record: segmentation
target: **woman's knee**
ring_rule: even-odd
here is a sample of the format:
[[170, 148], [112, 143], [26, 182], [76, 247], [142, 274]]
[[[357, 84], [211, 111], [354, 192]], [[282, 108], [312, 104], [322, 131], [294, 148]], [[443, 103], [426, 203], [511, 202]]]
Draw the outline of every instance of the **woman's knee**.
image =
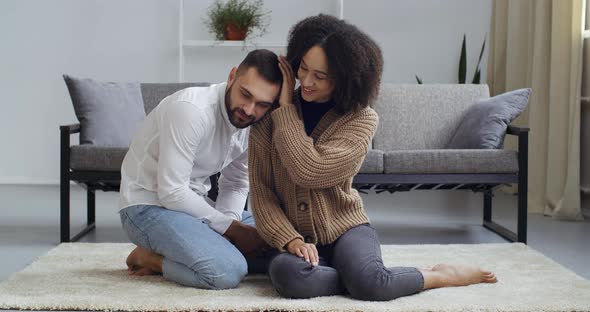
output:
[[281, 296], [289, 298], [307, 298], [311, 296], [305, 289], [306, 286], [302, 282], [303, 279], [302, 272], [306, 267], [311, 266], [292, 254], [282, 253], [273, 258], [269, 265], [269, 269], [268, 273], [274, 287]]
[[281, 296], [291, 298], [298, 297], [299, 293], [297, 286], [293, 281], [297, 280], [298, 269], [297, 258], [291, 254], [285, 253], [281, 253], [273, 258], [269, 265], [268, 274], [274, 287]]
[[281, 296], [289, 298], [309, 298], [321, 296], [326, 296], [342, 294], [344, 290], [338, 276], [338, 272], [333, 268], [320, 266], [312, 266], [301, 258], [285, 253], [276, 256], [269, 265], [269, 276], [274, 287]]

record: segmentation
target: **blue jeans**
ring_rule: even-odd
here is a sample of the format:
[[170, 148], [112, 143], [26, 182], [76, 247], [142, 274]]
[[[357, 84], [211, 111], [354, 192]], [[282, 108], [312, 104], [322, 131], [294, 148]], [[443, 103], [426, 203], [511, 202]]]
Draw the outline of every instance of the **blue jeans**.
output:
[[[234, 245], [221, 235], [209, 227], [205, 220], [196, 218], [187, 214], [152, 205], [137, 205], [120, 210], [120, 216], [123, 228], [132, 242], [138, 246], [163, 256], [163, 264], [162, 269], [164, 278], [187, 286], [208, 289], [224, 289], [236, 287], [248, 272], [248, 261]], [[244, 211], [242, 217], [242, 223], [254, 226], [254, 220], [250, 212]], [[252, 264], [253, 268], [260, 265]]]

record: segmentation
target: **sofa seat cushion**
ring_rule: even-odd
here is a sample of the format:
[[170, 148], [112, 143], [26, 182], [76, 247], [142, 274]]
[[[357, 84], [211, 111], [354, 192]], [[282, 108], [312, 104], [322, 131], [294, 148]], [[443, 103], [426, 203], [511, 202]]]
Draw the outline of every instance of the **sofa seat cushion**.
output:
[[518, 160], [516, 151], [497, 149], [480, 150], [468, 149], [437, 149], [435, 150], [401, 150], [385, 152], [384, 159], [384, 167], [385, 173], [421, 174], [440, 173], [514, 173], [518, 172]]
[[366, 156], [359, 172], [360, 173], [376, 173], [378, 174], [383, 173], [384, 167], [383, 160], [384, 152], [380, 150], [375, 150], [371, 149]]
[[104, 147], [84, 144], [82, 145], [75, 145], [71, 147], [70, 161], [70, 165], [73, 170], [90, 171], [119, 171], [128, 148], [108, 147]]

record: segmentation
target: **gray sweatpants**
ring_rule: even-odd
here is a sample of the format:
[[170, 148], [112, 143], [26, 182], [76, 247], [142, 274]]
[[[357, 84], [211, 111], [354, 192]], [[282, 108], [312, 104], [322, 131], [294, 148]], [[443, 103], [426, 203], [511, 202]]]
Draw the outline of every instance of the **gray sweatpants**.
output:
[[317, 246], [320, 257], [319, 266], [313, 267], [301, 258], [288, 253], [280, 253], [272, 259], [269, 265], [268, 272], [273, 285], [280, 295], [290, 298], [307, 298], [321, 296], [347, 294], [356, 299], [374, 301], [385, 301], [416, 293], [422, 290], [424, 282], [422, 274], [414, 267], [396, 267], [386, 268], [383, 264], [378, 236], [375, 230], [367, 224], [352, 228], [339, 237], [335, 242], [329, 245]]

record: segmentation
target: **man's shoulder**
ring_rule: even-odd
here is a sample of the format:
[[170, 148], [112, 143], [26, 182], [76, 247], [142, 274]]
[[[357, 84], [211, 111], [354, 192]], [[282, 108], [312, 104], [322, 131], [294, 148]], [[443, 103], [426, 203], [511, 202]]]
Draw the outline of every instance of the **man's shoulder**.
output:
[[214, 121], [216, 113], [219, 108], [220, 95], [225, 89], [225, 83], [221, 84], [216, 84], [205, 87], [190, 87], [178, 91], [163, 101], [162, 113], [164, 113], [175, 119], [194, 120], [201, 122]]
[[204, 87], [205, 86], [192, 87], [186, 88], [176, 92], [173, 96], [172, 101], [178, 101], [187, 102], [193, 104], [195, 107], [203, 109], [216, 109], [220, 101], [222, 101], [226, 83], [219, 83]]

